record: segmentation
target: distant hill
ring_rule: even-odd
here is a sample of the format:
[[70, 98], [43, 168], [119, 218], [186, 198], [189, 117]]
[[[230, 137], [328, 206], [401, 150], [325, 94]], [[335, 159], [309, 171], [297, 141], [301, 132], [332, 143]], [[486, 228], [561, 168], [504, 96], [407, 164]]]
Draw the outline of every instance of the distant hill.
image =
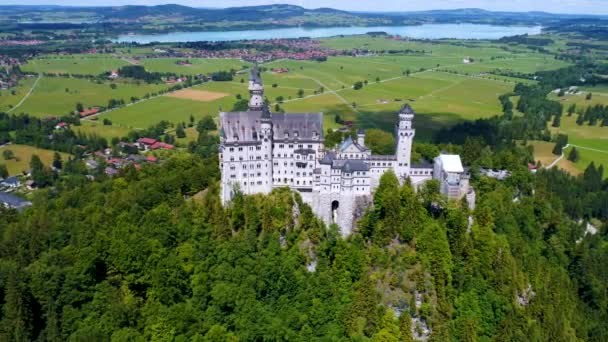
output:
[[[537, 25], [550, 26], [560, 21], [585, 18], [608, 18], [608, 16], [557, 14], [542, 12], [494, 12], [476, 8], [403, 12], [352, 12], [328, 8], [309, 9], [294, 5], [281, 4], [257, 6], [218, 8], [196, 8], [173, 4], [149, 6], [134, 5], [106, 7], [85, 7], [49, 6], [45, 5], [37, 6], [12, 5], [0, 6], [0, 24], [59, 22], [77, 22], [87, 24], [112, 23], [111, 30], [126, 29], [130, 31], [223, 30], [253, 28], [308, 26], [336, 26], [413, 25], [427, 23], [478, 23], [508, 25]], [[130, 26], [120, 27], [121, 22]]]

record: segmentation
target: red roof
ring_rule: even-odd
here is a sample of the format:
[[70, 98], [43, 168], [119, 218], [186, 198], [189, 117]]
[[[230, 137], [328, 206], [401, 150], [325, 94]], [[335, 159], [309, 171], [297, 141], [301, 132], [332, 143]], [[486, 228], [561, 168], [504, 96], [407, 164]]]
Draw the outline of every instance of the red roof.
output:
[[158, 142], [156, 140], [151, 138], [144, 137], [139, 139], [136, 141], [145, 145], [152, 145]]
[[107, 163], [110, 164], [116, 164], [121, 162], [121, 160], [116, 158], [115, 158], [108, 160]]
[[62, 128], [67, 127], [67, 123], [63, 122], [59, 122], [56, 126]]
[[164, 143], [162, 142], [156, 142], [149, 148], [154, 149], [160, 149], [158, 148], [167, 149], [173, 149], [174, 147], [173, 145]]
[[157, 162], [158, 159], [156, 157], [152, 156], [149, 156], [146, 158], [148, 162]]
[[80, 111], [80, 116], [83, 117], [84, 117], [95, 114], [99, 112], [99, 108], [93, 107], [95, 108], [92, 108], [86, 109], [81, 112]]

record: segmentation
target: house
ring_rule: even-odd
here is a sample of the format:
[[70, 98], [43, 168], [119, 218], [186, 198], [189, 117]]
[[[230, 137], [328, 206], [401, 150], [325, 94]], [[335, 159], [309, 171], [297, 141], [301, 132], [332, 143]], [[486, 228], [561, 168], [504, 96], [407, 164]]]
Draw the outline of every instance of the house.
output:
[[21, 184], [20, 181], [16, 176], [12, 176], [7, 178], [0, 183], [3, 187], [14, 188], [12, 189], [17, 188], [22, 185]]
[[69, 127], [67, 123], [65, 122], [59, 122], [55, 127], [56, 130], [65, 129], [67, 129]]
[[4, 206], [6, 208], [15, 209], [19, 211], [23, 210], [33, 204], [30, 201], [23, 199], [14, 195], [3, 192], [0, 192], [0, 205]]
[[157, 142], [150, 146], [150, 149], [154, 150], [159, 149], [165, 149], [172, 150], [174, 147], [174, 145], [169, 144], [162, 142]]
[[147, 162], [151, 163], [155, 163], [159, 160], [156, 157], [152, 156], [148, 156], [146, 159]]
[[118, 174], [118, 171], [115, 169], [111, 167], [106, 167], [104, 171], [106, 175], [112, 177]]
[[98, 168], [99, 165], [98, 162], [92, 159], [90, 159], [85, 162], [86, 167], [90, 170], [94, 170]]
[[150, 147], [156, 143], [157, 143], [157, 140], [155, 139], [144, 137], [137, 139], [137, 144], [140, 150], [142, 150], [147, 151]]
[[79, 113], [80, 117], [85, 117], [96, 114], [99, 112], [99, 108], [97, 107], [94, 107], [86, 109]]
[[117, 79], [118, 77], [119, 79], [119, 75], [117, 71], [113, 70], [108, 77], [108, 79], [113, 80]]
[[434, 172], [433, 170], [434, 177], [440, 181], [440, 191], [450, 199], [460, 199], [468, 192], [469, 186], [469, 174], [464, 169], [459, 155], [442, 154], [434, 159]]

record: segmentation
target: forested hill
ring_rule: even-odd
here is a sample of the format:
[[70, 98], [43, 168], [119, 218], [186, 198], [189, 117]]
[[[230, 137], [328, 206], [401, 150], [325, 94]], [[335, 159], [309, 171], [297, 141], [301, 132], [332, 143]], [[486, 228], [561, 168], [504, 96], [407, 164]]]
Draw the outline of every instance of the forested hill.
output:
[[[84, 27], [97, 27], [118, 32], [159, 31], [228, 30], [232, 29], [255, 28], [313, 26], [337, 26], [414, 25], [429, 23], [473, 23], [511, 25], [554, 25], [563, 20], [601, 18], [601, 16], [583, 15], [555, 14], [540, 12], [494, 12], [478, 9], [466, 9], [402, 12], [351, 12], [328, 8], [309, 9], [298, 6], [281, 4], [258, 6], [222, 8], [195, 8], [179, 5], [170, 4], [166, 5], [148, 6], [132, 5], [128, 6], [86, 7], [42, 6], [24, 6], [18, 5], [0, 6], [0, 25], [12, 25], [21, 24], [23, 28], [44, 29], [50, 23], [67, 23], [80, 24]], [[123, 27], [118, 24], [130, 24]]]
[[475, 154], [476, 148], [467, 148], [466, 160], [481, 158], [510, 166], [514, 174], [504, 182], [474, 175], [472, 180], [478, 195], [476, 210], [471, 211], [462, 203], [446, 203], [433, 180], [417, 193], [407, 184], [400, 187], [393, 173], [384, 174], [370, 209], [359, 223], [358, 232], [346, 240], [339, 237], [337, 226], [325, 227], [298, 196], [284, 189], [265, 196], [237, 197], [228, 209], [220, 205], [217, 188], [218, 161], [207, 142], [161, 164], [145, 166], [139, 171], [127, 166], [116, 178], [89, 182], [77, 173], [59, 181], [53, 189], [37, 191], [33, 206], [22, 213], [3, 210], [0, 215], [0, 341], [411, 341], [413, 337], [444, 341], [608, 341], [608, 271], [608, 237], [606, 225], [595, 235], [584, 236], [584, 225], [564, 212], [563, 184], [576, 191], [608, 189], [602, 175], [594, 169], [576, 179], [556, 169], [532, 176], [525, 167], [526, 149]]

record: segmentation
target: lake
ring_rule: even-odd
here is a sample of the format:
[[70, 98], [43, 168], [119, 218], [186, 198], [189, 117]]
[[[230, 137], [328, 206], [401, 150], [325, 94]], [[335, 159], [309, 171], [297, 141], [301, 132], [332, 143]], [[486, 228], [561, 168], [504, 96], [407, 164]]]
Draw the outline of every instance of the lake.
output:
[[353, 27], [300, 28], [285, 28], [261, 30], [221, 31], [179, 32], [160, 34], [135, 34], [121, 35], [114, 41], [121, 42], [135, 42], [143, 44], [154, 42], [181, 42], [204, 41], [228, 41], [306, 37], [315, 38], [331, 37], [341, 35], [349, 35], [364, 34], [368, 32], [386, 32], [392, 35], [398, 35], [418, 39], [440, 39], [444, 38], [465, 39], [498, 39], [502, 37], [525, 34], [539, 34], [542, 26], [502, 26], [475, 24], [425, 24], [416, 26], [387, 26]]

